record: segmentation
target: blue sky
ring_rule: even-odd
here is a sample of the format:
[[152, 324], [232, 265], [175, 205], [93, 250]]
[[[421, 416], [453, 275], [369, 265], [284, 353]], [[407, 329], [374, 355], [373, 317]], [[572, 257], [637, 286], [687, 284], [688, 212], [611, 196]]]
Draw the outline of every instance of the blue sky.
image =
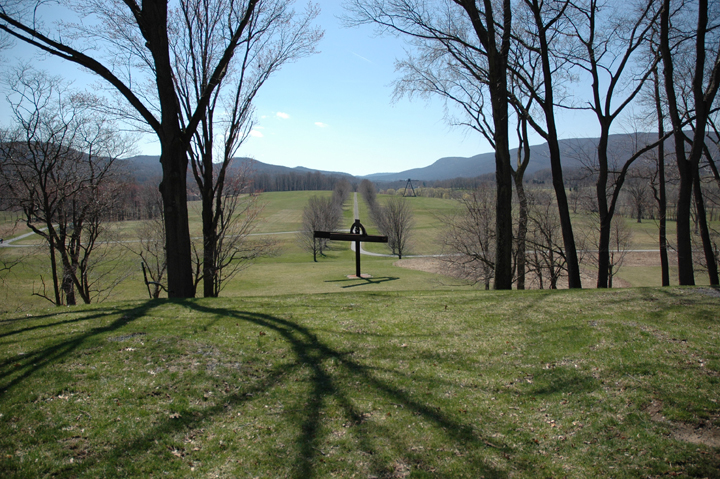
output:
[[[404, 58], [406, 46], [401, 39], [391, 36], [377, 36], [371, 26], [345, 28], [339, 18], [343, 13], [341, 0], [320, 0], [321, 13], [316, 22], [325, 30], [325, 36], [318, 46], [319, 53], [285, 66], [263, 86], [255, 101], [257, 122], [252, 135], [237, 153], [267, 163], [291, 167], [302, 166], [309, 168], [362, 175], [381, 172], [395, 172], [429, 165], [443, 156], [468, 156], [491, 151], [489, 144], [478, 134], [467, 130], [449, 127], [444, 119], [443, 103], [438, 99], [428, 101], [421, 99], [392, 101], [392, 82], [396, 79], [395, 60]], [[60, 60], [48, 59], [40, 63], [40, 67], [76, 80], [75, 87], [91, 83], [85, 74]], [[561, 118], [560, 137], [594, 136], [575, 115]], [[159, 154], [159, 147], [150, 135], [137, 142], [137, 152], [143, 154]], [[11, 61], [34, 54], [34, 49], [18, 44], [13, 50], [3, 55]], [[7, 117], [7, 108], [2, 104], [0, 116]], [[302, 10], [304, 2], [299, 0], [297, 6]], [[541, 143], [536, 137], [532, 143]]]
[[397, 171], [429, 165], [442, 156], [469, 156], [490, 150], [489, 145], [477, 135], [448, 127], [443, 118], [443, 107], [441, 101], [407, 100], [392, 102], [392, 83], [396, 76], [394, 64], [396, 59], [404, 57], [404, 45], [401, 40], [389, 36], [377, 37], [371, 27], [344, 28], [338, 17], [344, 12], [339, 1], [322, 1], [321, 14], [317, 21], [326, 32], [318, 48], [320, 53], [286, 66], [264, 85], [256, 101], [257, 126], [255, 132], [263, 136], [250, 138], [241, 150], [241, 154], [253, 157], [260, 161], [287, 166], [300, 166], [358, 174]]

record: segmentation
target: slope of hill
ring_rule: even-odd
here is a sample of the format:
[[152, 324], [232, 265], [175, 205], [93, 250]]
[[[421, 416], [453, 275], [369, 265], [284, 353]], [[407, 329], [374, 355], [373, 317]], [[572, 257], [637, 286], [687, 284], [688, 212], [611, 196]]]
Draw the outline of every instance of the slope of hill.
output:
[[[249, 158], [241, 157], [235, 159], [231, 168], [239, 168], [249, 164], [255, 174], [261, 174], [266, 173], [272, 175], [296, 173], [297, 174], [305, 174], [309, 172], [318, 172], [330, 176], [342, 176], [353, 177], [346, 173], [311, 169], [301, 166], [293, 168], [282, 166], [268, 164]], [[158, 156], [140, 155], [121, 160], [121, 164], [135, 177], [138, 182], [143, 183], [149, 180], [162, 177], [162, 169]]]
[[[443, 180], [464, 177], [470, 178], [495, 172], [495, 156], [494, 151], [469, 157], [452, 157], [442, 158], [427, 167], [416, 168], [395, 173], [382, 173], [369, 175], [364, 178], [374, 181], [403, 181], [409, 179], [426, 181]], [[593, 161], [598, 142], [598, 138], [577, 138], [573, 139], [560, 140], [560, 145], [563, 168], [568, 169], [579, 168]], [[638, 145], [642, 146], [654, 142], [657, 134], [651, 133], [640, 133], [636, 135], [617, 134], [611, 136], [609, 147], [611, 160], [624, 161]], [[550, 168], [549, 147], [545, 144], [531, 146], [531, 158], [526, 174], [530, 174]], [[517, 149], [512, 149], [510, 153], [513, 159], [517, 157]]]

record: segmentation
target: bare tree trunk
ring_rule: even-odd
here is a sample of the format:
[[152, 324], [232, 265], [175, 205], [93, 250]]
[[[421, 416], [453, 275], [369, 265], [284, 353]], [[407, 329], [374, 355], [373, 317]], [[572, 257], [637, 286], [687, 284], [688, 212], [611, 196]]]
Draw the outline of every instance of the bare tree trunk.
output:
[[612, 287], [608, 282], [610, 267], [609, 246], [610, 248], [610, 234], [612, 219], [612, 212], [609, 211], [607, 197], [608, 163], [607, 153], [609, 128], [601, 118], [599, 118], [601, 123], [601, 133], [597, 151], [599, 167], [598, 179], [596, 183], [596, 194], [598, 205], [598, 212], [600, 223], [600, 229], [598, 251], [598, 267], [597, 288], [603, 288]]
[[519, 200], [519, 220], [517, 238], [517, 259], [516, 263], [517, 271], [517, 281], [516, 286], [518, 290], [524, 290], [526, 275], [525, 271], [526, 267], [526, 241], [528, 226], [528, 204], [527, 197], [525, 192], [522, 178], [515, 177], [516, 190]]
[[189, 298], [195, 295], [191, 261], [192, 257], [188, 218], [186, 174], [188, 160], [185, 146], [179, 141], [180, 136], [179, 132], [174, 136], [170, 136], [168, 141], [164, 141], [160, 160], [163, 165], [163, 178], [159, 188], [162, 195], [166, 232], [166, 247], [168, 290], [168, 297], [173, 298]]
[[694, 174], [694, 196], [697, 213], [699, 229], [702, 241], [710, 285], [718, 285], [718, 275], [717, 262], [710, 237], [701, 185], [699, 174]]
[[497, 44], [496, 22], [491, 2], [486, 2], [485, 15], [487, 21], [483, 26], [475, 1], [464, 0], [459, 2], [468, 14], [478, 37], [486, 48], [488, 65], [488, 84], [490, 92], [494, 131], [496, 176], [496, 240], [494, 289], [503, 290], [512, 288], [512, 238], [513, 234], [512, 213], [512, 172], [509, 146], [507, 66], [510, 42], [512, 8], [510, 0], [502, 0], [502, 32], [501, 45]]
[[[658, 145], [658, 166], [659, 196], [658, 200], [659, 210], [659, 242], [662, 276], [662, 286], [669, 286], [669, 264], [667, 248], [667, 202], [666, 191], [664, 154], [665, 156], [664, 140]], [[664, 135], [661, 116], [659, 119], [659, 136]], [[658, 110], [661, 105], [658, 102]]]
[[66, 265], [63, 265], [63, 272], [62, 289], [64, 293], [65, 297], [65, 305], [72, 306], [76, 305], [75, 290], [72, 277], [72, 273], [68, 270], [66, 270]]
[[[516, 286], [518, 290], [524, 290], [526, 277], [526, 243], [528, 227], [528, 201], [523, 182], [525, 171], [529, 163], [531, 150], [528, 139], [527, 121], [527, 117], [521, 116], [518, 126], [518, 138], [519, 142], [518, 151], [518, 165], [512, 176], [514, 181], [519, 204], [518, 223], [516, 260], [517, 278]], [[518, 111], [518, 115], [522, 114]]]
[[59, 282], [58, 276], [57, 267], [56, 253], [54, 243], [54, 239], [53, 235], [48, 237], [49, 250], [51, 261], [51, 267], [52, 277], [55, 299], [55, 305], [58, 306], [62, 305], [61, 300]]
[[546, 25], [542, 17], [542, 7], [538, 0], [526, 0], [532, 11], [534, 18], [539, 42], [542, 65], [545, 93], [542, 108], [545, 114], [547, 133], [547, 141], [549, 150], [553, 185], [555, 191], [567, 264], [569, 288], [581, 288], [580, 269], [569, 210], [569, 206], [565, 190], [562, 170], [561, 157], [558, 136], [554, 113], [553, 78], [549, 47], [547, 40], [546, 31], [550, 26]]

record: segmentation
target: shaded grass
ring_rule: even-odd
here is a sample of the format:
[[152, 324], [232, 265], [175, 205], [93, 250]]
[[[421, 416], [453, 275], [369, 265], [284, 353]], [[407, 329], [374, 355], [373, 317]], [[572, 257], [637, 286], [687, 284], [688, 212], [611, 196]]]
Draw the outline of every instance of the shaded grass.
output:
[[[174, 301], [140, 301], [0, 316], [0, 468], [6, 477], [144, 477], [162, 475], [173, 477], [464, 477], [656, 477], [668, 474], [689, 477], [717, 477], [720, 455], [717, 448], [680, 441], [673, 435], [677, 424], [719, 427], [720, 352], [717, 291], [697, 287], [614, 291], [442, 292], [374, 292]], [[667, 421], [654, 421], [651, 409], [659, 407]]]

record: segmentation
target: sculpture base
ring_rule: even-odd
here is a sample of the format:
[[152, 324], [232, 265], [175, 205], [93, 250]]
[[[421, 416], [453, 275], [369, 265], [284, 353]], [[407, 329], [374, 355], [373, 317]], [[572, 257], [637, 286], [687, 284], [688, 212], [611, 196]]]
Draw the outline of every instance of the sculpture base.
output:
[[350, 279], [369, 279], [373, 277], [372, 275], [366, 274], [361, 274], [359, 278], [357, 275], [347, 275], [347, 278]]

